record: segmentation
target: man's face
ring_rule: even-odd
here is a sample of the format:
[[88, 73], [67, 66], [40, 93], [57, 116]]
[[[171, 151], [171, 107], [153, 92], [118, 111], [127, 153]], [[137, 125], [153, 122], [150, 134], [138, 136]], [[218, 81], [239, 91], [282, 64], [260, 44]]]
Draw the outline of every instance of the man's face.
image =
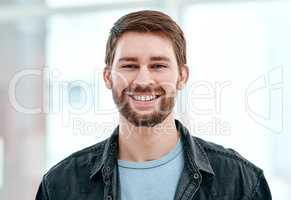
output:
[[112, 66], [107, 71], [105, 70], [104, 76], [107, 86], [112, 89], [113, 98], [122, 116], [135, 126], [144, 126], [151, 127], [162, 122], [172, 111], [175, 103], [175, 98], [179, 84], [182, 81], [179, 72], [177, 62], [171, 41], [167, 38], [158, 34], [129, 32], [122, 35], [117, 44], [115, 55]]

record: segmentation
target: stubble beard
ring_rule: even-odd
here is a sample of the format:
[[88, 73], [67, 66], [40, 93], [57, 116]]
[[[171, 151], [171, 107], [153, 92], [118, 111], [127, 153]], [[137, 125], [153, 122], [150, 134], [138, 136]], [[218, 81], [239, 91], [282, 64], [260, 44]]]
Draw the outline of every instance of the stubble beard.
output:
[[[158, 90], [161, 91], [163, 95], [161, 95], [159, 101], [159, 105], [156, 105], [154, 110], [151, 113], [147, 114], [140, 114], [132, 108], [132, 107], [128, 101], [129, 96], [127, 96], [126, 92], [131, 91], [136, 92], [137, 88], [140, 93], [142, 89], [138, 86], [136, 89], [130, 90], [130, 88], [127, 88], [123, 90], [120, 96], [119, 96], [117, 91], [116, 91], [113, 87], [112, 92], [113, 99], [121, 115], [125, 118], [132, 124], [137, 127], [153, 127], [158, 124], [162, 123], [168, 116], [172, 111], [175, 105], [175, 93], [171, 94], [166, 94], [165, 90], [161, 87], [159, 87], [154, 90]], [[150, 88], [145, 88], [146, 91], [151, 90], [153, 90]]]

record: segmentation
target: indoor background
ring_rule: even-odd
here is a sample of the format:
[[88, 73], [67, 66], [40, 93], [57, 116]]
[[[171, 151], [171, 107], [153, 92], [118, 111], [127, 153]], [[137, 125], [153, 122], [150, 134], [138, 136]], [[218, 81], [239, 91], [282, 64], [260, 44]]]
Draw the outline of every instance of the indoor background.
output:
[[99, 0], [0, 0], [0, 171], [0, 200], [29, 200], [34, 199], [36, 191], [43, 175], [47, 170], [67, 156], [78, 150], [107, 138], [118, 122], [118, 113], [111, 98], [111, 92], [105, 88], [102, 78], [102, 71], [104, 64], [105, 45], [110, 28], [117, 19], [126, 13], [143, 9], [151, 9], [164, 11], [174, 18], [183, 29], [187, 38], [188, 63], [190, 70], [190, 77], [187, 87], [179, 93], [175, 109], [176, 117], [186, 125], [193, 135], [234, 149], [256, 165], [263, 169], [275, 200], [289, 200], [291, 196], [291, 120], [291, 80], [291, 1], [283, 0], [191, 0], [170, 1], [162, 0], [115, 0], [111, 1]]

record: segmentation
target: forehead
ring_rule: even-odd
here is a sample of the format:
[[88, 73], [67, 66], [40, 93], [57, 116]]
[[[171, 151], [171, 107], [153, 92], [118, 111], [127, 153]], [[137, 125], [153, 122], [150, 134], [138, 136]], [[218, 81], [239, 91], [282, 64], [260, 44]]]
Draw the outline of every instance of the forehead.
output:
[[147, 33], [131, 32], [127, 32], [122, 35], [118, 42], [116, 47], [115, 58], [119, 58], [124, 56], [139, 57], [141, 57], [165, 56], [169, 57], [171, 59], [175, 59], [175, 55], [173, 47], [173, 45], [170, 39], [163, 35], [158, 33]]

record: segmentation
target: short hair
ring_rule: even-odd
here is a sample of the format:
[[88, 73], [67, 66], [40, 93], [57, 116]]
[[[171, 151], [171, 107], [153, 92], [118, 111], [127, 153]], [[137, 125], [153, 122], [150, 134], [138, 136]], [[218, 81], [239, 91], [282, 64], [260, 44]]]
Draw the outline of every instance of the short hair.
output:
[[165, 35], [172, 43], [173, 47], [177, 61], [179, 67], [187, 63], [186, 56], [186, 43], [183, 31], [181, 29], [175, 21], [169, 16], [163, 13], [158, 11], [148, 10], [143, 10], [141, 11], [133, 12], [123, 16], [115, 22], [110, 32], [109, 37], [107, 41], [106, 47], [105, 60], [106, 65], [111, 66], [113, 62], [118, 41], [123, 34], [127, 32], [155, 33]]

